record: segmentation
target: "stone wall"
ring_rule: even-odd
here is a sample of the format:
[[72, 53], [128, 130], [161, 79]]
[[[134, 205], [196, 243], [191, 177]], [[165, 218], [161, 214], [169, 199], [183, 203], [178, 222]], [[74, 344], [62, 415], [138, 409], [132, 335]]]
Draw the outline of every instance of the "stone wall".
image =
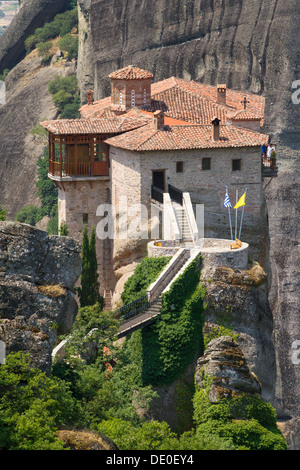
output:
[[[224, 199], [227, 184], [232, 205], [234, 207], [236, 196], [236, 188], [240, 198], [247, 187], [247, 202], [245, 210], [242, 234], [242, 240], [250, 245], [249, 254], [261, 263], [268, 270], [268, 237], [266, 212], [262, 188], [260, 148], [246, 149], [218, 149], [161, 152], [151, 152], [137, 153], [111, 147], [110, 153], [112, 172], [112, 200], [117, 204], [121, 194], [128, 198], [128, 204], [135, 204], [140, 200], [149, 209], [149, 203], [151, 194], [152, 170], [165, 170], [165, 181], [166, 185], [170, 184], [184, 191], [189, 192], [193, 204], [205, 204], [205, 214], [204, 218], [206, 238], [219, 238], [230, 239], [230, 230], [228, 210], [224, 208]], [[241, 171], [232, 172], [231, 159], [242, 158]], [[211, 170], [202, 170], [202, 158], [211, 158]], [[176, 161], [183, 161], [184, 172], [176, 174]], [[238, 228], [237, 233], [239, 233], [241, 209], [238, 214]], [[234, 230], [235, 218], [234, 211], [232, 211], [232, 221]]]
[[[105, 211], [106, 205], [110, 203], [110, 180], [107, 176], [100, 179], [91, 179], [91, 181], [77, 181], [63, 182], [59, 183], [58, 196], [59, 227], [62, 221], [65, 221], [70, 234], [73, 238], [81, 242], [83, 233], [84, 224], [86, 223], [90, 235], [91, 228], [95, 225], [96, 231], [96, 248], [101, 295], [104, 295], [106, 289], [112, 290], [115, 284], [114, 275], [112, 268], [112, 239], [106, 238], [105, 234], [101, 237], [101, 228], [98, 224], [105, 218]], [[99, 206], [104, 210], [97, 212]]]

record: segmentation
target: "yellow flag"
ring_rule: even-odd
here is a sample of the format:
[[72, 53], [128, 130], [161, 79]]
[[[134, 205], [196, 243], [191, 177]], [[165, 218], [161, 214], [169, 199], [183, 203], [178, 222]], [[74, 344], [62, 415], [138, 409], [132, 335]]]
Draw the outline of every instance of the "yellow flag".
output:
[[234, 209], [236, 209], [245, 205], [246, 204], [245, 201], [246, 193], [244, 193], [243, 196], [242, 196], [234, 207]]

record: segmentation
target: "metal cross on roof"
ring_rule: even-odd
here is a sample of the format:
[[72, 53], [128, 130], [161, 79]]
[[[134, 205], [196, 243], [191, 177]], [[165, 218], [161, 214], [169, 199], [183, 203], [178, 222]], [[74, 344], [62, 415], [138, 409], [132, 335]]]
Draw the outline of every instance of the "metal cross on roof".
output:
[[250, 102], [250, 100], [249, 102], [245, 96], [242, 102], [241, 100], [242, 105], [243, 103], [244, 105], [244, 109], [248, 108], [247, 107], [247, 104], [251, 103]]

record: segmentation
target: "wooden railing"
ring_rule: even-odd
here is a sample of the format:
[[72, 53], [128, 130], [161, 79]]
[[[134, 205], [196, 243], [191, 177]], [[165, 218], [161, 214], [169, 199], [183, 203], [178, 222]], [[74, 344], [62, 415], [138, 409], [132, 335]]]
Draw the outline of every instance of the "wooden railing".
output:
[[80, 176], [105, 176], [109, 175], [109, 168], [107, 162], [92, 162], [94, 163], [86, 162], [77, 162], [77, 164], [73, 163], [65, 162], [62, 163], [51, 160], [49, 160], [49, 173], [54, 176], [62, 177], [67, 176], [75, 177]]

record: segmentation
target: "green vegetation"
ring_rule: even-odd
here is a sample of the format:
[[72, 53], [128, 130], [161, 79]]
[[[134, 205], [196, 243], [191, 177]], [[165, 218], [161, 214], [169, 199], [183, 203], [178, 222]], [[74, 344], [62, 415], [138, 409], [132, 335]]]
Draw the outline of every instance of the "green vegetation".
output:
[[[41, 207], [37, 207], [33, 205], [29, 205], [22, 208], [20, 210], [15, 216], [15, 220], [35, 226], [37, 222], [47, 215], [50, 219], [48, 223], [47, 230], [48, 234], [58, 234], [58, 223], [57, 200], [57, 189], [52, 180], [48, 179], [48, 148], [45, 148], [44, 155], [38, 158], [38, 179], [37, 183], [38, 191], [38, 195], [41, 201]], [[37, 132], [40, 133], [40, 126], [36, 126]]]
[[60, 118], [65, 119], [73, 119], [81, 117], [79, 111], [80, 104], [80, 98], [78, 92], [78, 86], [76, 74], [65, 77], [56, 76], [53, 80], [49, 82], [48, 90], [52, 96], [53, 101], [57, 108], [60, 114]]
[[67, 236], [69, 235], [69, 231], [67, 225], [65, 221], [62, 221], [60, 225], [59, 232], [60, 236]]
[[79, 46], [78, 36], [75, 36], [69, 33], [65, 35], [58, 41], [58, 46], [62, 51], [67, 53], [67, 59], [69, 60], [76, 59], [78, 55], [78, 44]]
[[15, 220], [21, 223], [27, 223], [27, 224], [35, 226], [35, 225], [39, 218], [39, 208], [33, 205], [27, 205], [29, 206], [25, 206], [15, 215]]
[[5, 221], [6, 219], [6, 212], [5, 210], [1, 208], [1, 205], [0, 207], [0, 221]]
[[97, 272], [96, 242], [95, 227], [92, 227], [90, 238], [89, 241], [87, 227], [85, 224], [83, 233], [82, 252], [81, 261], [82, 265], [81, 284], [77, 291], [80, 301], [80, 306], [82, 307], [91, 306], [97, 303], [103, 308], [103, 298], [100, 296], [99, 291], [100, 285], [98, 280], [99, 276]]
[[135, 270], [134, 275], [131, 276], [125, 284], [123, 292], [121, 296], [123, 304], [127, 304], [133, 301], [146, 294], [146, 292], [149, 287], [158, 277], [161, 272], [167, 264], [170, 261], [171, 257], [161, 257], [153, 258], [145, 257], [138, 265]]
[[73, 28], [77, 28], [78, 24], [78, 16], [77, 9], [71, 3], [69, 9], [63, 13], [56, 15], [52, 22], [47, 23], [42, 27], [36, 29], [33, 35], [26, 38], [25, 42], [25, 46], [27, 53], [28, 53], [38, 46], [38, 44], [45, 43], [49, 41], [58, 37], [63, 37], [67, 35], [71, 32]]
[[141, 334], [142, 348], [142, 355], [139, 359], [143, 365], [142, 372], [142, 379], [144, 384], [161, 385], [170, 384], [180, 376], [193, 361], [198, 351], [203, 351], [203, 337], [202, 330], [204, 319], [204, 302], [205, 292], [200, 283], [200, 271], [199, 260], [195, 259], [186, 269], [173, 284], [167, 293], [163, 294], [161, 313], [154, 324], [143, 329]]
[[194, 398], [194, 418], [196, 426], [196, 435], [201, 435], [205, 434], [214, 435], [231, 443], [232, 447], [237, 450], [286, 450], [287, 446], [283, 437], [276, 424], [276, 413], [271, 405], [263, 401], [260, 397], [247, 395], [237, 397], [224, 400], [218, 404], [213, 405], [209, 402], [207, 390], [201, 389], [196, 391]]

